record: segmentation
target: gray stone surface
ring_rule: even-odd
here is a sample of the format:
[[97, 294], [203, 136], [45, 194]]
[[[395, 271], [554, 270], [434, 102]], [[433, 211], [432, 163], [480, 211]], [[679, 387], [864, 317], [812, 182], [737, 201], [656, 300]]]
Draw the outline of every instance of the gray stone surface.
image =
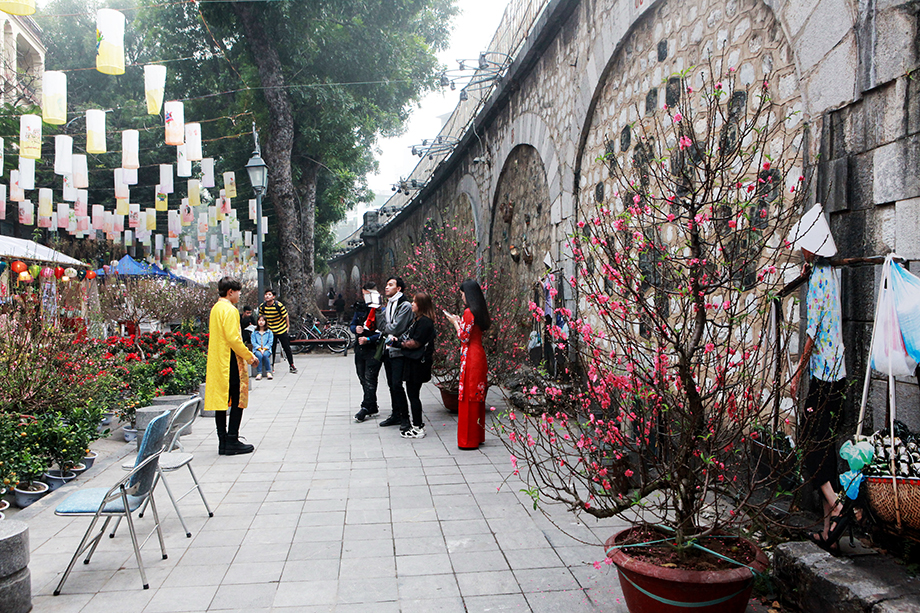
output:
[[[908, 575], [904, 567], [888, 557], [877, 554], [835, 558], [809, 542], [793, 542], [780, 545], [774, 550], [773, 565], [774, 581], [784, 602], [809, 613], [863, 613], [867, 611], [914, 611], [910, 607], [920, 606], [920, 580]], [[873, 608], [886, 602], [897, 603], [900, 608], [888, 609]]]
[[183, 395], [170, 395], [153, 398], [151, 402], [151, 406], [164, 406], [168, 408], [177, 407], [193, 396], [190, 394], [185, 394]]
[[0, 521], [0, 578], [7, 577], [27, 567], [29, 563], [29, 535], [28, 524], [21, 521], [11, 519]]
[[901, 200], [907, 200], [920, 196], [920, 173], [916, 172], [920, 164], [920, 135], [913, 135], [875, 149], [873, 165], [874, 173], [874, 199], [877, 204], [892, 203]]
[[0, 613], [26, 613], [32, 610], [31, 576], [28, 568], [24, 568], [13, 575], [5, 577], [0, 577]]

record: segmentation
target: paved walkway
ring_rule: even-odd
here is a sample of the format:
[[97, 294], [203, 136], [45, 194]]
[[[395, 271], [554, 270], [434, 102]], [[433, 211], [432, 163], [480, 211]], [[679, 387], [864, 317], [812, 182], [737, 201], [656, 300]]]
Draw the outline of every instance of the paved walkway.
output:
[[[186, 538], [163, 488], [158, 488], [156, 499], [164, 521], [168, 559], [161, 560], [155, 536], [143, 549], [150, 590], [143, 590], [126, 529], [113, 540], [103, 539], [90, 565], [77, 564], [58, 598], [51, 594], [87, 526], [88, 518], [67, 519], [53, 515], [54, 506], [73, 488], [109, 486], [122, 476], [121, 460], [135, 448], [121, 444], [75, 484], [57, 491], [17, 515], [30, 525], [33, 600], [36, 612], [84, 612], [311, 611], [426, 611], [592, 611], [625, 613], [615, 570], [607, 566], [595, 569], [592, 562], [603, 559], [602, 541], [625, 524], [611, 520], [583, 525], [561, 507], [551, 517], [566, 532], [591, 544], [583, 544], [566, 535], [533, 507], [515, 476], [504, 482], [510, 471], [507, 451], [491, 434], [478, 451], [460, 451], [456, 444], [456, 418], [444, 409], [433, 385], [423, 388], [427, 437], [421, 440], [402, 440], [397, 428], [378, 428], [376, 418], [359, 425], [351, 420], [361, 401], [351, 356], [302, 355], [296, 360], [300, 373], [293, 376], [280, 368], [274, 381], [252, 381], [251, 406], [246, 410], [241, 433], [257, 447], [254, 455], [218, 457], [212, 419], [198, 418], [192, 433], [183, 439], [215, 514], [209, 519], [194, 492], [179, 503], [193, 536]], [[169, 476], [175, 492], [192, 482], [183, 471]], [[382, 416], [388, 415], [389, 402], [381, 372]]]

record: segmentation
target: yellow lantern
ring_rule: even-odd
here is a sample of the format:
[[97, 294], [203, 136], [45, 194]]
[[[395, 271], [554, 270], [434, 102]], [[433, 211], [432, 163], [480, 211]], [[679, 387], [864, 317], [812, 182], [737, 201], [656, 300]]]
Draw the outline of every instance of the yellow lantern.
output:
[[139, 169], [139, 132], [136, 130], [124, 130], [122, 133], [122, 168], [127, 169]]
[[25, 114], [20, 117], [20, 156], [31, 159], [40, 159], [41, 155], [42, 125], [41, 117], [33, 114]]
[[0, 2], [0, 10], [1, 10], [9, 14], [25, 16], [35, 14], [35, 0], [4, 0]]
[[125, 215], [129, 213], [129, 200], [126, 196], [126, 198], [116, 198], [116, 205], [115, 214], [120, 215]]
[[106, 127], [105, 111], [96, 109], [86, 110], [87, 141], [86, 152], [92, 154], [97, 154], [106, 153], [106, 137], [105, 133]]
[[184, 144], [185, 131], [184, 116], [184, 106], [182, 101], [167, 101], [164, 106], [165, 122], [165, 141], [167, 145], [178, 146]]
[[188, 181], [188, 196], [189, 202], [191, 206], [196, 207], [201, 206], [200, 191], [200, 184], [199, 180], [192, 179]]
[[61, 125], [67, 122], [67, 78], [65, 72], [55, 71], [44, 71], [42, 81], [42, 107], [43, 119], [47, 124]]
[[156, 208], [147, 208], [146, 211], [146, 229], [150, 231], [156, 231]]
[[185, 139], [187, 159], [190, 161], [198, 161], [202, 160], [202, 148], [201, 127], [200, 123], [189, 123], [185, 125]]
[[165, 65], [144, 65], [145, 92], [148, 114], [158, 115], [163, 102], [166, 76], [167, 69]]
[[72, 174], [73, 170], [73, 140], [71, 136], [59, 134], [55, 136], [55, 152], [54, 173], [58, 175], [65, 175]]
[[38, 215], [41, 217], [50, 217], [53, 211], [52, 198], [52, 190], [49, 188], [39, 188], [39, 204]]
[[229, 198], [233, 198], [237, 197], [237, 193], [235, 176], [235, 172], [223, 172], [223, 177], [225, 188], [226, 196]]
[[96, 67], [99, 72], [111, 75], [120, 75], [125, 73], [124, 45], [125, 17], [123, 13], [112, 9], [99, 9], [97, 13], [97, 27], [96, 31], [97, 45]]
[[155, 207], [157, 211], [168, 211], [168, 197], [165, 191], [162, 190], [160, 185], [156, 185], [155, 203]]

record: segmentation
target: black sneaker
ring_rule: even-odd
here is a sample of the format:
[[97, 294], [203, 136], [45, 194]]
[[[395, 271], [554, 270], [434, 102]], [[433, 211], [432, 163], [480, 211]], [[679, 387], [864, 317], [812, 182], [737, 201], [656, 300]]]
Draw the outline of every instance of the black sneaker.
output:
[[223, 440], [223, 445], [219, 450], [219, 455], [238, 455], [251, 453], [255, 450], [253, 445], [240, 442], [238, 437], [230, 436], [229, 435]]
[[403, 433], [408, 431], [412, 429], [412, 425], [410, 421], [405, 421], [400, 424], [400, 432]]
[[401, 424], [401, 419], [395, 415], [390, 414], [390, 416], [378, 424], [381, 427], [387, 427], [395, 425]]
[[293, 374], [297, 374], [298, 371], [297, 370], [292, 364], [290, 368], [290, 373]]
[[362, 407], [354, 417], [354, 420], [359, 423], [363, 422], [370, 416], [379, 412], [376, 409], [372, 410]]

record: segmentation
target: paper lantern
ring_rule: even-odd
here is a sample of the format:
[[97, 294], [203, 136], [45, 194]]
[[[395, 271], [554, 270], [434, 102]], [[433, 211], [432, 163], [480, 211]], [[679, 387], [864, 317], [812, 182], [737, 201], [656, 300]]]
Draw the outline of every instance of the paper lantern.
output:
[[122, 168], [127, 169], [135, 169], [139, 168], [139, 132], [136, 130], [124, 130], [122, 133]]
[[77, 276], [80, 281], [82, 281], [87, 277], [88, 273], [88, 272], [82, 269], [78, 271]]
[[106, 153], [106, 126], [105, 111], [97, 109], [91, 109], [86, 111], [87, 140], [86, 151], [91, 154], [97, 154]]
[[103, 205], [95, 204], [92, 207], [92, 224], [93, 230], [100, 230], [104, 229], [104, 215], [105, 213]]
[[4, 152], [5, 142], [4, 138], [0, 137], [0, 175], [4, 174], [3, 173], [4, 161]]
[[64, 268], [59, 266], [55, 268], [53, 272], [54, 276], [58, 279], [62, 278], [64, 275]]
[[237, 193], [235, 176], [235, 172], [225, 172], [223, 174], [224, 184], [227, 198], [233, 198], [237, 197]]
[[62, 229], [68, 229], [70, 222], [70, 209], [69, 205], [65, 202], [58, 202], [57, 209], [58, 227]]
[[156, 208], [147, 208], [146, 211], [146, 229], [150, 231], [156, 231]]
[[86, 155], [80, 154], [74, 154], [72, 157], [72, 164], [73, 186], [78, 189], [85, 189], [89, 187], [88, 180], [88, 168]]
[[116, 10], [110, 9], [99, 9], [97, 13], [97, 28], [96, 32], [97, 46], [96, 67], [99, 72], [111, 75], [120, 75], [125, 73], [124, 38], [126, 20], [124, 14]]
[[74, 211], [77, 216], [87, 216], [88, 193], [87, 190], [76, 190], [77, 194], [74, 203]]
[[4, 0], [0, 2], [0, 10], [1, 10], [9, 14], [27, 16], [35, 13], [35, 0]]
[[162, 190], [160, 185], [157, 184], [155, 194], [155, 207], [157, 211], [168, 211], [168, 195]]
[[127, 184], [125, 183], [123, 175], [123, 169], [119, 168], [115, 168], [113, 171], [113, 176], [114, 190], [116, 199], [125, 199], [129, 198], [129, 189]]
[[39, 277], [41, 268], [38, 264], [33, 264], [28, 266], [28, 271], [30, 275], [34, 278]]
[[148, 114], [158, 115], [163, 102], [167, 69], [165, 65], [144, 65], [145, 92]]
[[50, 217], [53, 211], [52, 208], [52, 190], [48, 188], [39, 188], [38, 207], [38, 215], [41, 217]]
[[55, 71], [44, 71], [42, 81], [42, 115], [45, 123], [56, 125], [62, 125], [66, 123], [67, 89], [67, 78], [65, 72]]
[[0, 274], [2, 274], [5, 270], [7, 266], [6, 262], [2, 261], [0, 261]]
[[159, 164], [159, 175], [160, 177], [159, 184], [166, 193], [173, 193], [173, 168], [171, 164]]
[[138, 169], [122, 168], [122, 179], [125, 184], [129, 186], [137, 184], [138, 180]]
[[129, 212], [129, 202], [128, 198], [116, 198], [116, 203], [115, 214], [120, 215], [127, 215]]
[[201, 183], [201, 187], [206, 188], [211, 188], [215, 187], [214, 170], [214, 158], [203, 158], [200, 163], [201, 172], [202, 174]]
[[134, 243], [134, 231], [130, 230], [126, 230], [124, 233], [124, 243], [126, 247], [131, 247]]
[[72, 278], [77, 276], [77, 270], [71, 267], [69, 267], [65, 269], [65, 276]]
[[19, 274], [18, 278], [20, 282], [25, 283], [31, 283], [33, 280], [33, 278], [28, 271], [24, 271], [20, 273]]
[[192, 207], [196, 207], [201, 206], [200, 191], [200, 181], [193, 179], [188, 181], [188, 196], [189, 202]]
[[6, 220], [7, 195], [7, 186], [0, 183], [0, 220]]
[[65, 175], [72, 174], [73, 170], [73, 140], [71, 136], [60, 134], [55, 136], [55, 152], [54, 173], [58, 175]]
[[95, 271], [91, 270], [88, 270], [86, 274], [86, 279], [90, 280], [95, 279], [97, 275]]
[[164, 106], [165, 122], [165, 141], [167, 145], [178, 146], [184, 144], [185, 131], [184, 116], [184, 106], [182, 101], [167, 101]]
[[10, 266], [11, 270], [15, 273], [20, 273], [27, 270], [27, 265], [19, 260], [13, 262]]
[[25, 199], [24, 190], [22, 189], [19, 171], [14, 169], [10, 174], [10, 192], [9, 197], [11, 201], [19, 202]]
[[40, 159], [41, 155], [42, 123], [41, 117], [33, 114], [25, 114], [20, 117], [20, 157], [35, 159]]
[[128, 220], [128, 224], [130, 228], [137, 228], [139, 224], [140, 209], [140, 205], [132, 202], [129, 206]]
[[198, 161], [202, 160], [202, 144], [201, 127], [200, 123], [187, 123], [185, 126], [185, 141], [187, 157], [188, 161]]
[[183, 226], [190, 226], [194, 219], [193, 211], [189, 203], [188, 198], [183, 198], [181, 204], [180, 208], [181, 212], [181, 222]]
[[35, 188], [35, 159], [25, 158], [20, 156], [19, 161], [19, 187], [23, 190], [31, 190]]
[[185, 144], [177, 146], [177, 175], [180, 177], [191, 177], [192, 173], [192, 166], [191, 161], [188, 160], [187, 155], [187, 148]]

